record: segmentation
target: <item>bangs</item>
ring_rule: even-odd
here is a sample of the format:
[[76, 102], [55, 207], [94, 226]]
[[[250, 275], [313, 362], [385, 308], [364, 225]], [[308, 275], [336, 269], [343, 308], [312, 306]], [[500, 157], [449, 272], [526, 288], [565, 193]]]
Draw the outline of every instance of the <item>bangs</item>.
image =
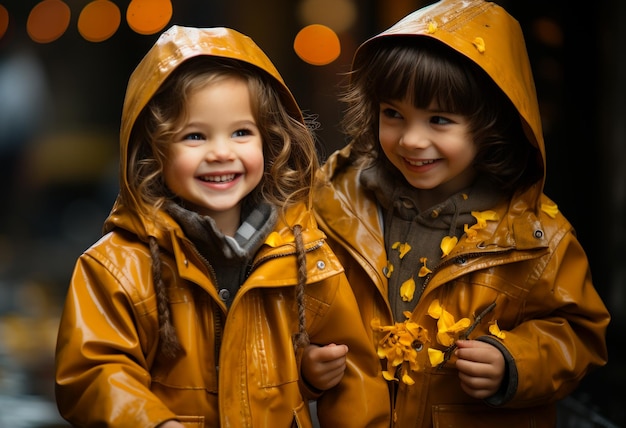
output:
[[417, 108], [425, 109], [434, 104], [437, 109], [467, 116], [473, 116], [481, 107], [480, 75], [482, 71], [474, 64], [441, 43], [427, 37], [393, 37], [394, 44], [384, 40], [379, 43], [373, 42], [368, 52], [375, 52], [368, 63], [361, 68], [362, 72], [368, 74], [372, 91], [379, 97], [378, 101], [403, 100], [409, 101]]

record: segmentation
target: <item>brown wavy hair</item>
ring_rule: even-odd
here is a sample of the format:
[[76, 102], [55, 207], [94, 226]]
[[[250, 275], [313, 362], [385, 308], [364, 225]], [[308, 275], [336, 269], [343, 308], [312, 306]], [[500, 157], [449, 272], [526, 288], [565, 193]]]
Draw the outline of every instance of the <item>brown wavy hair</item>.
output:
[[469, 120], [471, 132], [478, 150], [474, 162], [474, 168], [508, 194], [520, 188], [528, 187], [541, 178], [543, 174], [541, 156], [538, 149], [529, 142], [524, 133], [519, 114], [509, 99], [483, 70], [470, 60], [438, 41], [427, 37], [395, 36], [379, 38], [366, 44], [357, 55], [353, 69], [348, 75], [348, 80], [340, 99], [347, 105], [342, 125], [349, 140], [353, 145], [352, 156], [354, 162], [368, 164], [384, 158], [378, 142], [379, 118], [379, 103], [392, 100], [409, 100], [417, 108], [427, 108], [434, 101], [439, 109], [466, 116]]

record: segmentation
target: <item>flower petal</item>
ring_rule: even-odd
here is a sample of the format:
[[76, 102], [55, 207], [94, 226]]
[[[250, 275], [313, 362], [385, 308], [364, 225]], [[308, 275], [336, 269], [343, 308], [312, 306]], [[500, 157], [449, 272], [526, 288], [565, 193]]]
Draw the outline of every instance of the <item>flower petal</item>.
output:
[[423, 266], [420, 269], [419, 273], [418, 271], [418, 277], [422, 278], [423, 277], [427, 276], [428, 274], [432, 272], [432, 271], [425, 266]]
[[436, 366], [443, 362], [444, 358], [444, 353], [441, 351], [433, 348], [429, 348], [428, 353], [429, 359], [431, 366], [435, 367]]
[[473, 44], [476, 48], [479, 53], [484, 53], [485, 51], [485, 44], [484, 39], [480, 37], [476, 37], [472, 42]]
[[470, 326], [471, 322], [469, 318], [463, 318], [456, 322], [452, 325], [448, 327], [448, 332], [453, 333], [457, 333], [466, 329]]
[[504, 331], [500, 330], [499, 326], [497, 325], [497, 321], [493, 324], [489, 326], [489, 332], [500, 339], [504, 340], [506, 336], [506, 334]]
[[423, 277], [424, 277], [430, 273], [432, 273], [432, 271], [426, 266], [427, 258], [425, 257], [421, 257], [420, 260], [423, 264], [418, 273], [418, 277], [422, 278]]
[[556, 204], [549, 205], [547, 204], [541, 204], [541, 210], [546, 213], [546, 214], [552, 218], [555, 218], [557, 213], [559, 212], [558, 207]]
[[388, 371], [384, 371], [382, 372], [384, 379], [386, 379], [388, 381], [398, 380]]
[[471, 227], [477, 229], [482, 229], [486, 227], [486, 221], [498, 221], [499, 217], [497, 213], [491, 210], [487, 210], [480, 212], [476, 211], [472, 211], [471, 214], [473, 216], [477, 219], [477, 224]]
[[407, 371], [403, 371], [402, 378], [403, 383], [407, 384], [408, 385], [412, 385], [415, 383], [413, 379], [405, 372]]
[[440, 247], [442, 251], [442, 257], [444, 257], [448, 255], [456, 245], [458, 242], [458, 238], [455, 236], [449, 237], [451, 236], [445, 236], [442, 240], [440, 244]]
[[406, 302], [410, 302], [413, 299], [415, 290], [415, 282], [413, 278], [411, 277], [403, 283], [402, 284], [400, 288], [400, 293], [402, 300]]
[[278, 232], [274, 231], [267, 237], [265, 243], [271, 247], [277, 247], [283, 244], [283, 240], [281, 236]]
[[397, 249], [399, 252], [399, 258], [401, 259], [411, 250], [411, 246], [407, 243], [404, 243], [396, 242], [392, 245], [392, 249]]
[[443, 311], [443, 309], [438, 299], [434, 299], [429, 306], [428, 311], [428, 315], [435, 319], [439, 319]]
[[475, 239], [477, 235], [477, 230], [472, 227], [468, 227], [468, 225], [466, 223], [464, 226], [464, 231], [466, 234], [468, 240], [470, 240], [470, 241]]
[[438, 27], [436, 22], [431, 20], [431, 21], [428, 22], [427, 33], [430, 34], [434, 34], [437, 30]]

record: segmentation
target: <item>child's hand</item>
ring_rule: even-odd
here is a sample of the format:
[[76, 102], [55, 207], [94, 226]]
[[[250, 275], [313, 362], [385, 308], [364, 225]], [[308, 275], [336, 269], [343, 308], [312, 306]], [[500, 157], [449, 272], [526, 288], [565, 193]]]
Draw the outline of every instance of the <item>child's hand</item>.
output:
[[333, 343], [325, 346], [310, 345], [304, 350], [301, 369], [304, 380], [310, 385], [319, 390], [323, 391], [331, 388], [338, 384], [343, 377], [346, 366], [346, 356], [349, 348], [345, 345], [337, 345]]
[[504, 357], [500, 351], [494, 346], [484, 342], [473, 340], [460, 340], [456, 342], [457, 346], [455, 353], [457, 359], [456, 364], [459, 374], [462, 389], [470, 396], [477, 399], [484, 399], [490, 397], [498, 391], [504, 377], [505, 365]]

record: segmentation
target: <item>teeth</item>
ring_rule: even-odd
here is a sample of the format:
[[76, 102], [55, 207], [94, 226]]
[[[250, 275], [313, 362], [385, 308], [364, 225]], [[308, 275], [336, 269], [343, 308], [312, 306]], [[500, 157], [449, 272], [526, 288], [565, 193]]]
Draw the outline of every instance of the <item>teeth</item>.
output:
[[213, 182], [218, 183], [231, 181], [235, 178], [235, 174], [224, 174], [226, 175], [214, 176], [207, 176], [201, 177], [202, 180], [208, 182]]
[[417, 161], [413, 161], [407, 160], [408, 163], [414, 166], [421, 166], [431, 164], [435, 162], [435, 160], [429, 160]]

